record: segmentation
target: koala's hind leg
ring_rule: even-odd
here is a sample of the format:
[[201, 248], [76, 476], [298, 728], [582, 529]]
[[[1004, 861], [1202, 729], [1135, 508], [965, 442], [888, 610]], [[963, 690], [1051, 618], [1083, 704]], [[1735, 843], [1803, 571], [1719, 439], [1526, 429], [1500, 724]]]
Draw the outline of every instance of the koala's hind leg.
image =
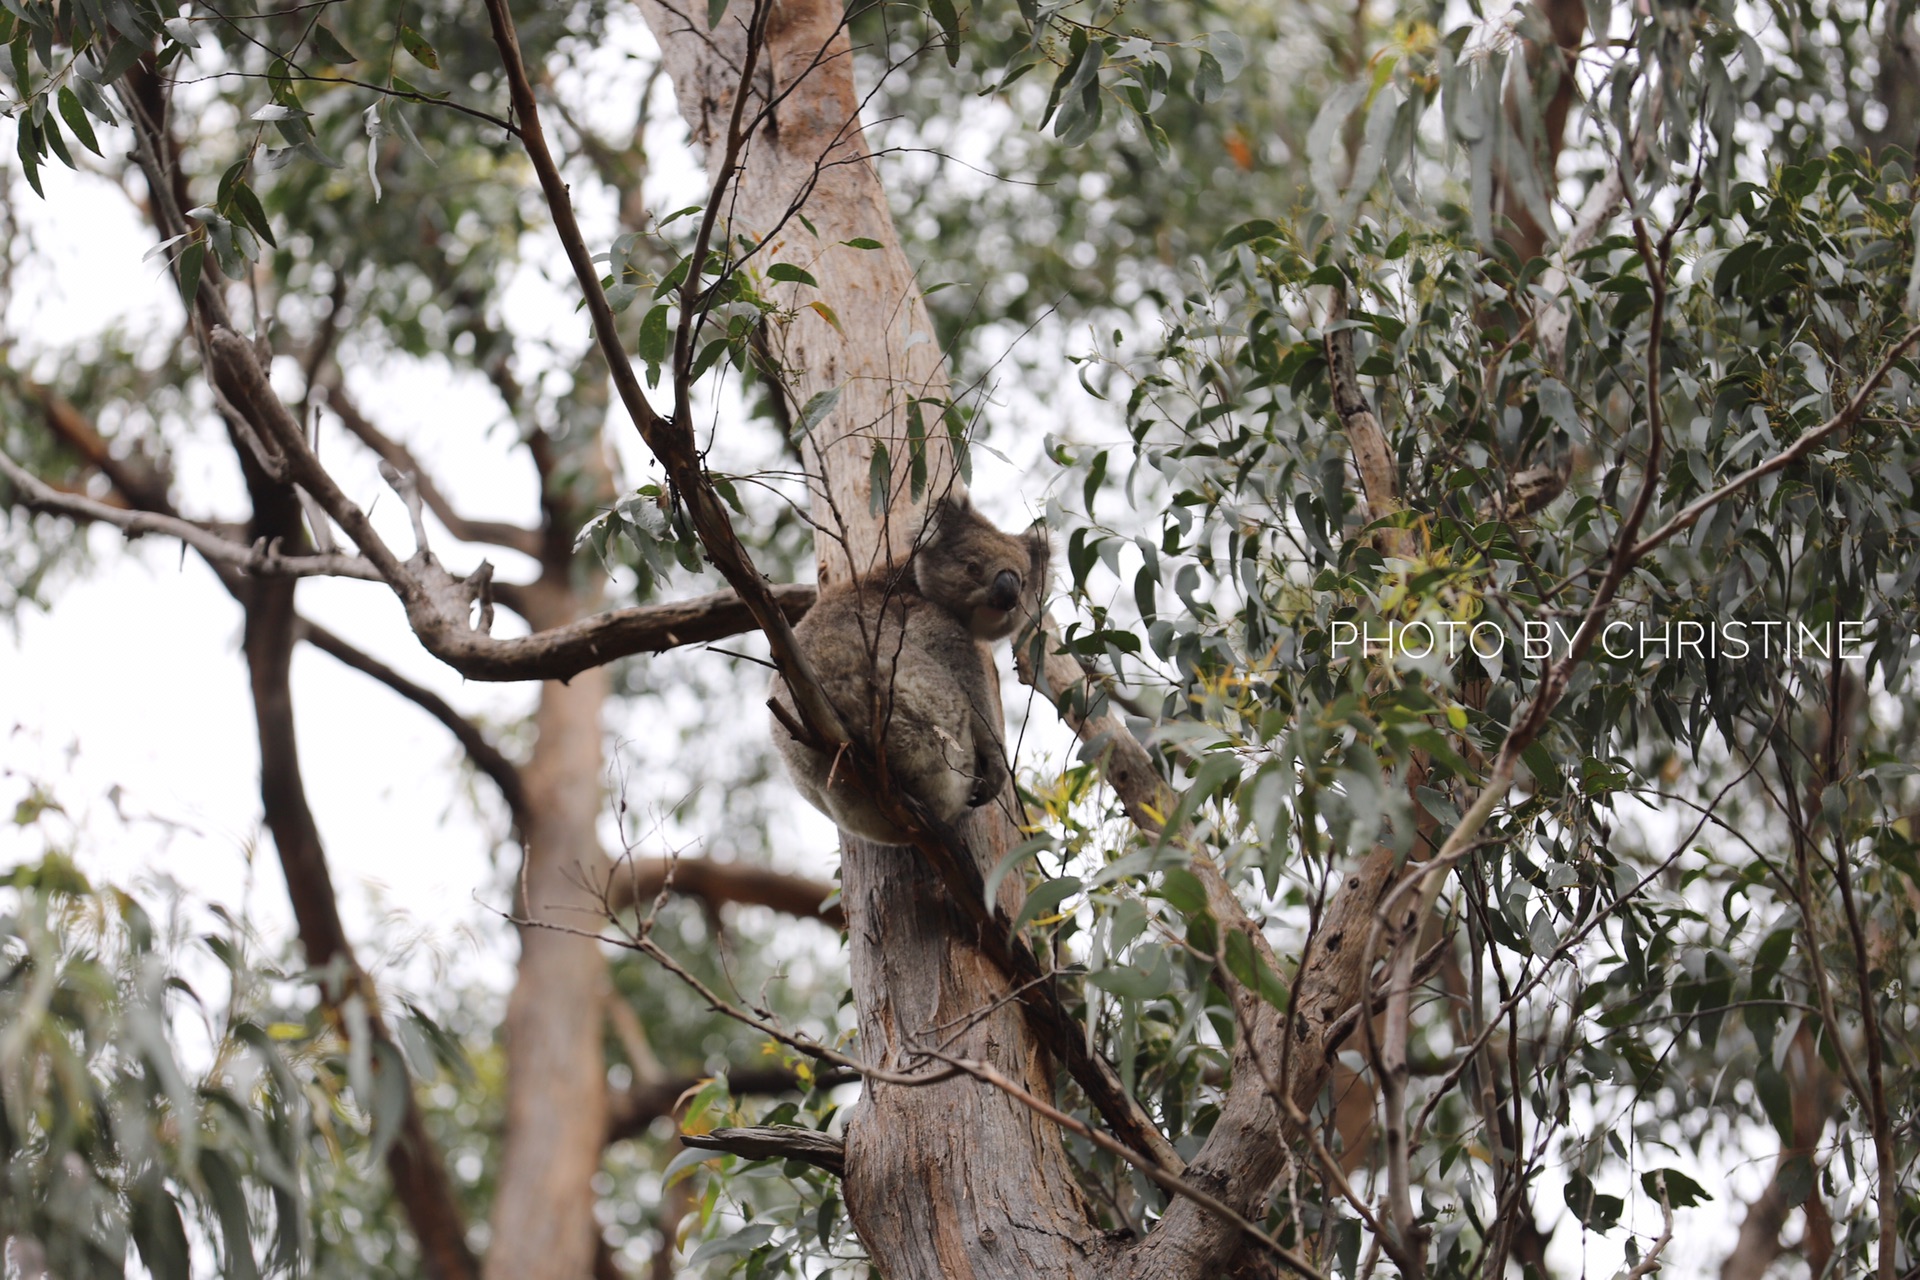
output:
[[897, 699], [887, 741], [888, 764], [896, 784], [920, 801], [937, 820], [951, 824], [964, 812], [969, 804], [974, 781], [971, 766], [974, 750], [969, 729], [961, 715], [923, 716]]
[[[906, 844], [906, 838], [854, 785], [841, 761], [795, 739], [776, 717], [772, 723], [772, 738], [800, 795], [844, 831], [882, 845]], [[774, 693], [791, 716], [790, 698], [782, 683], [775, 682]]]

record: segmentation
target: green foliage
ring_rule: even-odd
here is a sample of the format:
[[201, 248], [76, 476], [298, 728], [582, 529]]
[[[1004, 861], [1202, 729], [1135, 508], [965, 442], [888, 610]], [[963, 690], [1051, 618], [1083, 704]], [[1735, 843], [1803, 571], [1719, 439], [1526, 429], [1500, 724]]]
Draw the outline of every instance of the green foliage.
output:
[[417, 1249], [402, 1224], [381, 1156], [409, 1087], [418, 1087], [425, 1120], [473, 1217], [484, 1213], [500, 1084], [494, 1025], [474, 992], [441, 992], [431, 1011], [405, 1001], [384, 1012], [393, 1043], [360, 1049], [369, 1017], [361, 996], [348, 996], [335, 1016], [316, 998], [341, 978], [269, 963], [249, 922], [163, 883], [134, 893], [91, 881], [74, 863], [94, 837], [69, 818], [55, 791], [34, 784], [11, 813], [11, 849], [39, 842], [39, 856], [0, 869], [0, 1230], [20, 1266], [38, 1257], [55, 1276], [123, 1276], [132, 1262], [156, 1277], [221, 1276], [400, 1277], [418, 1275]]
[[[1172, 305], [1157, 346], [1116, 336], [1083, 360], [1083, 384], [1125, 409], [1124, 440], [1054, 444], [1080, 508], [1066, 542], [1065, 582], [1082, 608], [1067, 645], [1127, 692], [1181, 791], [1173, 822], [1234, 872], [1293, 956], [1344, 869], [1378, 845], [1419, 857], [1458, 823], [1512, 725], [1584, 616], [1636, 492], [1652, 486], [1644, 536], [1838, 413], [1910, 327], [1912, 162], [1891, 148], [1870, 159], [1843, 146], [1771, 167], [1755, 166], [1726, 126], [1727, 75], [1762, 73], [1753, 44], [1706, 13], [1686, 35], [1636, 24], [1600, 113], [1615, 141], [1659, 129], [1632, 183], [1650, 218], [1643, 242], [1627, 228], [1574, 254], [1561, 284], [1496, 238], [1471, 154], [1463, 193], [1426, 169], [1470, 134], [1455, 109], [1513, 73], [1512, 61], [1468, 65], [1451, 37], [1404, 61], [1374, 96], [1385, 117], [1329, 101], [1316, 132], [1359, 122], [1351, 182], [1321, 181], [1308, 209], [1231, 228]], [[1629, 628], [1589, 654], [1525, 760], [1525, 783], [1487, 827], [1443, 903], [1485, 992], [1449, 991], [1468, 1010], [1500, 1006], [1513, 1029], [1438, 1010], [1415, 1018], [1442, 1080], [1414, 1098], [1434, 1124], [1418, 1170], [1436, 1274], [1478, 1274], [1503, 1175], [1472, 1173], [1474, 1153], [1500, 1149], [1531, 1180], [1551, 1151], [1564, 1166], [1567, 1209], [1587, 1231], [1614, 1234], [1628, 1218], [1621, 1177], [1676, 1143], [1711, 1161], [1715, 1123], [1792, 1125], [1783, 1057], [1798, 1028], [1831, 1037], [1815, 1010], [1829, 997], [1856, 1038], [1862, 1014], [1849, 978], [1823, 989], [1803, 949], [1826, 948], [1830, 975], [1853, 967], [1832, 860], [1845, 857], [1890, 949], [1872, 994], [1882, 1026], [1911, 1022], [1902, 987], [1914, 964], [1912, 781], [1869, 765], [1912, 750], [1910, 649], [1916, 626], [1915, 360], [1905, 353], [1857, 422], [1799, 461], [1727, 495], [1634, 568], [1608, 618]], [[1084, 967], [1108, 1052], [1146, 1083], [1236, 1038], [1211, 965], [1284, 1006], [1292, 974], [1269, 975], [1212, 920], [1175, 844], [1144, 845], [1088, 795], [1078, 767], [1032, 781], [1054, 949]], [[1333, 397], [1325, 341], [1347, 329], [1370, 406], [1385, 429], [1405, 511], [1369, 525]], [[1458, 1045], [1518, 1038], [1494, 1076], [1533, 1132], [1519, 1154], [1455, 1085], [1487, 1069]], [[1344, 1209], [1315, 1190], [1277, 1206], [1271, 1224], [1335, 1246]], [[1204, 1137], [1212, 1117], [1191, 1085], [1162, 1095], [1162, 1122], [1180, 1142]], [[1565, 493], [1533, 515], [1507, 505], [1515, 477], [1540, 466], [1570, 477]], [[1874, 1159], [1863, 1101], [1837, 1121], [1851, 1179]], [[1860, 763], [1827, 782], [1826, 715], [1848, 716]], [[1745, 620], [1751, 645], [1675, 642], [1732, 619]], [[1566, 308], [1565, 358], [1540, 342], [1540, 307]], [[1903, 1048], [1888, 1093], [1910, 1106], [1920, 1064]], [[1412, 626], [1425, 638], [1383, 654], [1351, 640]], [[1846, 1238], [1859, 1270], [1873, 1257], [1867, 1208]], [[1649, 397], [1657, 397], [1666, 456], [1649, 476]], [[1636, 85], [1659, 84], [1667, 123], [1656, 126]], [[1665, 1185], [1675, 1207], [1704, 1194], [1678, 1173]], [[1858, 687], [1873, 690], [1870, 715], [1834, 706]], [[1328, 322], [1328, 289], [1349, 292], [1349, 319]], [[1658, 242], [1671, 232], [1674, 261], [1657, 291]], [[1382, 553], [1380, 527], [1405, 529], [1406, 550]], [[1090, 1185], [1122, 1173], [1090, 1154]], [[1086, 897], [1057, 910], [1061, 885], [1087, 886]], [[1617, 648], [1646, 629], [1665, 644]]]
[[[227, 1276], [311, 1274], [306, 1168], [313, 1159], [314, 1121], [301, 1050], [307, 1029], [257, 1021], [243, 1004], [209, 1008], [176, 967], [182, 943], [227, 966], [238, 961], [235, 932], [187, 940], [168, 936], [134, 899], [114, 889], [97, 891], [58, 853], [7, 874], [7, 912], [0, 922], [0, 1145], [6, 1192], [0, 1199], [0, 1233], [17, 1249], [37, 1249], [52, 1275], [124, 1276], [131, 1253], [156, 1278], [191, 1276], [190, 1237], [213, 1249]], [[213, 1065], [199, 1072], [182, 1064], [175, 1042], [175, 1023], [194, 1005], [213, 1019]]]

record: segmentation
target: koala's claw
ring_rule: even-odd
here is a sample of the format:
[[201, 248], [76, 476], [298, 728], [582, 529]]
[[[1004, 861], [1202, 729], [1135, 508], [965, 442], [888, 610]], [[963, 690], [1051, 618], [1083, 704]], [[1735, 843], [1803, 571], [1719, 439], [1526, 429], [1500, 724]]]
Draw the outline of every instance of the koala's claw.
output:
[[977, 784], [969, 795], [967, 803], [970, 808], [979, 808], [989, 803], [993, 798], [993, 793], [988, 790], [983, 780]]

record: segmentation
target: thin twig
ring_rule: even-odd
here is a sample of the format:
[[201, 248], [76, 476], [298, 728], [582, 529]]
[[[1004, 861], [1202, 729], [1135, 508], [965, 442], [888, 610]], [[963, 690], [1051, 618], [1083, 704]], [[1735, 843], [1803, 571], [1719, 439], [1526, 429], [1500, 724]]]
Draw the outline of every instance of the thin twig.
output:
[[1642, 1280], [1660, 1269], [1660, 1257], [1672, 1239], [1673, 1227], [1673, 1213], [1666, 1185], [1665, 1170], [1654, 1173], [1655, 1182], [1659, 1190], [1659, 1201], [1663, 1219], [1663, 1230], [1644, 1258], [1628, 1273], [1626, 1280]]
[[1895, 343], [1872, 374], [1860, 386], [1845, 406], [1820, 425], [1804, 434], [1792, 445], [1735, 477], [1690, 504], [1665, 524], [1632, 547], [1631, 557], [1638, 560], [1693, 525], [1708, 511], [1753, 483], [1802, 459], [1827, 438], [1853, 424], [1862, 415], [1870, 398], [1878, 389], [1898, 361], [1920, 337], [1920, 325], [1905, 332]]

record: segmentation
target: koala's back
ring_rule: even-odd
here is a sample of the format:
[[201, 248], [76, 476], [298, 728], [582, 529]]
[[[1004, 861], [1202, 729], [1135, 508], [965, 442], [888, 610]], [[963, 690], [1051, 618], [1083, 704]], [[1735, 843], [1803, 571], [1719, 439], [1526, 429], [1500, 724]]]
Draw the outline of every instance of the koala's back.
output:
[[[944, 823], [959, 818], [984, 785], [982, 757], [1001, 751], [997, 736], [982, 742], [986, 725], [998, 721], [997, 692], [987, 680], [987, 651], [956, 615], [921, 596], [909, 574], [888, 573], [824, 591], [794, 632], [824, 694], [848, 728], [881, 746], [891, 778]], [[880, 843], [901, 844], [905, 836], [874, 807], [827, 755], [797, 741], [776, 720], [773, 737], [801, 793], [846, 831]], [[775, 676], [772, 694], [789, 711], [794, 705], [784, 681]]]

